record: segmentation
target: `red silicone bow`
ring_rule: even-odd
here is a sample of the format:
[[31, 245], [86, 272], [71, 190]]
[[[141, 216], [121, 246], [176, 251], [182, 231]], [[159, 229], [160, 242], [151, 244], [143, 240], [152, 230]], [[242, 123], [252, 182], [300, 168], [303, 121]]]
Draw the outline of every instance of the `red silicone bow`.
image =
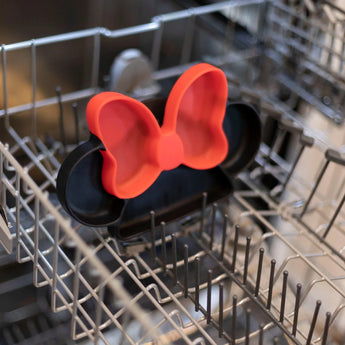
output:
[[142, 103], [130, 97], [114, 92], [104, 92], [93, 97], [87, 105], [87, 120], [90, 131], [101, 140], [106, 150], [101, 151], [103, 156], [102, 179], [103, 186], [107, 192], [123, 199], [135, 197], [142, 193], [152, 185], [162, 171], [176, 168], [181, 164], [197, 169], [209, 169], [221, 163], [226, 156], [228, 149], [228, 143], [222, 127], [228, 93], [226, 77], [221, 70], [206, 63], [201, 63], [190, 68], [178, 79], [170, 93], [166, 104], [163, 124], [160, 128], [158, 123], [151, 111]]

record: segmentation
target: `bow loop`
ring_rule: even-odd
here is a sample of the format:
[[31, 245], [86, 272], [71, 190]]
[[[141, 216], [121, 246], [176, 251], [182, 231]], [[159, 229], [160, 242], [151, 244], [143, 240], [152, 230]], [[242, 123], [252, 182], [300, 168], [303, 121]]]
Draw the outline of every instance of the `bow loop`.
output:
[[105, 190], [109, 193], [125, 199], [142, 193], [154, 182], [160, 173], [158, 163], [153, 152], [159, 141], [161, 135], [159, 126], [150, 110], [142, 103], [132, 98], [113, 92], [104, 92], [93, 97], [88, 104], [86, 113], [88, 125], [91, 132], [101, 140], [105, 148], [101, 152], [103, 156], [102, 181]]
[[164, 121], [162, 127], [163, 132], [167, 128], [176, 130], [184, 145], [184, 159], [183, 164], [195, 169], [208, 169], [221, 163], [226, 156], [228, 148], [228, 142], [222, 127], [225, 114], [228, 91], [226, 78], [223, 72], [219, 69], [206, 63], [202, 63], [192, 67], [182, 74], [173, 87], [169, 95], [166, 106]]

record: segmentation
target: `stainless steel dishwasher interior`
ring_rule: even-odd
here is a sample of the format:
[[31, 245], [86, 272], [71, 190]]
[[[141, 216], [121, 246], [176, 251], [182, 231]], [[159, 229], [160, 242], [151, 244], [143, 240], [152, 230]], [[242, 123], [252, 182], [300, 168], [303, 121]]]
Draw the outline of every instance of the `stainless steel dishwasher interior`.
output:
[[[4, 43], [1, 47], [0, 140], [0, 344], [246, 344], [345, 344], [345, 297], [344, 164], [344, 110], [345, 13], [341, 1], [282, 0], [176, 1], [131, 1], [122, 2], [71, 2], [63, 8], [42, 2], [40, 9], [29, 7], [19, 11], [8, 2], [0, 2], [4, 12], [9, 13], [0, 25], [0, 33]], [[164, 224], [156, 224], [152, 213], [152, 228], [134, 240], [123, 241], [110, 237], [106, 229], [86, 227], [71, 219], [62, 208], [56, 196], [55, 187], [57, 173], [64, 156], [88, 136], [85, 115], [86, 102], [95, 94], [113, 88], [141, 100], [149, 97], [166, 97], [177, 77], [191, 65], [203, 61], [218, 66], [226, 73], [229, 86], [229, 101], [248, 101], [259, 111], [263, 132], [260, 150], [251, 165], [232, 179], [234, 190], [229, 199], [200, 209], [188, 217]], [[113, 69], [115, 58], [130, 69]], [[133, 71], [133, 66], [146, 78], [143, 83]]]

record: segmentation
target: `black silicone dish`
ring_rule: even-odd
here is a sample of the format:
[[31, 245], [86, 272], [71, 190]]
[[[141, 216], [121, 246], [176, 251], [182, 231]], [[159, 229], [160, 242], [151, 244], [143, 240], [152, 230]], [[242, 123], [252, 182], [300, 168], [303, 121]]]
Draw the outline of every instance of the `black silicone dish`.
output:
[[[243, 103], [230, 103], [227, 108], [223, 127], [229, 143], [229, 152], [222, 166], [206, 170], [195, 170], [182, 165], [175, 169], [163, 172], [151, 187], [142, 194], [132, 199], [124, 200], [109, 194], [104, 190], [101, 179], [103, 158], [100, 150], [104, 149], [102, 142], [92, 134], [87, 142], [81, 144], [67, 156], [60, 169], [57, 179], [57, 194], [62, 205], [73, 218], [85, 225], [95, 227], [107, 227], [111, 235], [126, 240], [136, 237], [149, 229], [151, 225], [150, 211], [154, 209], [156, 225], [162, 221], [171, 222], [197, 211], [201, 209], [203, 192], [207, 192], [207, 205], [229, 196], [233, 189], [230, 176], [237, 173], [251, 162], [257, 152], [260, 142], [261, 127], [259, 118], [253, 107]], [[159, 124], [161, 124], [164, 112], [165, 99], [156, 99], [144, 102], [155, 115]]]

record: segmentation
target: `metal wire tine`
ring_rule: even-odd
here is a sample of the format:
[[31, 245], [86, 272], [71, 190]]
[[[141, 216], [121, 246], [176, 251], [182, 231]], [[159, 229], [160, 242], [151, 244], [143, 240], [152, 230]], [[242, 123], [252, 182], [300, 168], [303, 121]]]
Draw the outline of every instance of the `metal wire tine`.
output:
[[74, 295], [72, 310], [72, 314], [71, 333], [72, 337], [75, 337], [77, 329], [77, 309], [79, 302], [79, 297], [78, 299], [79, 294], [80, 276], [80, 267], [81, 255], [81, 251], [79, 247], [76, 248], [75, 257], [75, 261], [74, 265], [75, 265], [73, 280], [73, 297]]
[[310, 25], [309, 28], [308, 35], [308, 39], [307, 50], [308, 54], [311, 54], [312, 52], [313, 47], [313, 43], [315, 39], [314, 37], [316, 32], [315, 27], [314, 29], [313, 25]]
[[[224, 56], [226, 56], [228, 52], [228, 50], [232, 44], [233, 42], [234, 35], [236, 23], [236, 21], [231, 19], [229, 15], [228, 18], [225, 31], [223, 47], [224, 48], [223, 51]], [[231, 0], [229, 0], [229, 3], [231, 3]]]
[[102, 310], [101, 303], [103, 302], [104, 298], [105, 287], [103, 285], [99, 291], [98, 296], [99, 299], [97, 303], [95, 314], [95, 318], [94, 337], [94, 344], [97, 345], [98, 345], [99, 341], [100, 331], [100, 327], [102, 319]]
[[218, 336], [221, 338], [223, 335], [223, 322], [224, 304], [224, 284], [221, 282], [219, 285], [219, 315], [218, 320], [219, 318], [219, 323]]
[[250, 323], [251, 309], [247, 308], [249, 309], [246, 309], [246, 315], [245, 313], [246, 318], [245, 331], [245, 345], [249, 345], [250, 337]]
[[30, 337], [36, 335], [41, 331], [44, 331], [44, 328], [43, 330], [39, 330], [37, 326], [33, 321], [32, 319], [28, 319], [27, 321], [26, 319], [26, 324], [28, 331], [29, 329]]
[[264, 340], [263, 342], [264, 339], [263, 337], [264, 335], [264, 325], [262, 324], [260, 324], [259, 329], [259, 339], [258, 343], [259, 345], [263, 345], [264, 344]]
[[99, 62], [100, 58], [101, 42], [101, 37], [100, 32], [98, 32], [94, 34], [93, 41], [93, 55], [92, 59], [91, 78], [91, 86], [92, 88], [96, 88], [98, 84], [99, 74]]
[[259, 252], [259, 256], [258, 265], [256, 281], [255, 292], [255, 297], [258, 297], [260, 285], [262, 271], [263, 259], [264, 253], [264, 249], [262, 248], [260, 248]]
[[224, 255], [226, 239], [226, 235], [227, 227], [229, 220], [229, 218], [227, 214], [226, 213], [223, 217], [223, 227], [222, 236], [221, 247], [220, 260], [223, 261], [224, 259]]
[[201, 237], [204, 230], [205, 213], [207, 202], [207, 194], [205, 191], [202, 195], [202, 201], [201, 212], [200, 227], [199, 234]]
[[343, 72], [344, 62], [345, 46], [345, 32], [344, 30], [344, 35], [342, 41], [341, 56], [340, 60], [338, 73], [341, 74]]
[[276, 133], [273, 140], [272, 144], [269, 149], [269, 151], [264, 160], [262, 167], [262, 173], [265, 173], [267, 164], [271, 159], [273, 152], [275, 152], [278, 147], [284, 138], [286, 133], [286, 130], [278, 126]]
[[[5, 208], [6, 202], [6, 189], [4, 184], [2, 184], [0, 190], [0, 205], [3, 205]], [[2, 179], [4, 175], [4, 173], [5, 158], [3, 152], [0, 151], [0, 175]]]
[[330, 325], [331, 318], [331, 314], [332, 313], [328, 312], [326, 313], [326, 317], [324, 329], [322, 338], [322, 342], [321, 345], [326, 345], [328, 336], [329, 329]]
[[237, 316], [237, 299], [238, 301], [237, 295], [234, 295], [232, 301], [232, 319], [231, 336], [231, 344], [234, 345], [236, 344], [236, 334]]
[[8, 221], [5, 209], [2, 205], [6, 205], [4, 202], [3, 204], [1, 200], [0, 205], [0, 215], [4, 221], [6, 225], [7, 223], [8, 225]]
[[307, 340], [306, 345], [310, 345], [311, 343], [312, 338], [316, 323], [318, 315], [321, 306], [321, 302], [319, 299], [316, 303], [316, 305], [313, 316], [309, 332]]
[[[21, 207], [20, 201], [21, 197], [20, 193], [17, 193], [15, 197], [15, 202], [16, 212], [15, 216], [16, 220], [16, 260], [21, 263], [21, 230], [20, 226], [21, 222], [21, 218], [20, 205]], [[15, 187], [17, 191], [20, 191], [21, 181], [20, 177], [18, 173], [16, 173], [15, 182]]]
[[39, 231], [40, 207], [40, 203], [38, 198], [36, 196], [34, 203], [34, 247], [33, 274], [33, 284], [37, 287], [39, 286], [38, 277], [39, 265], [38, 261], [39, 257]]
[[153, 69], [154, 70], [158, 70], [159, 66], [160, 54], [161, 45], [163, 34], [164, 22], [160, 19], [159, 15], [153, 19], [157, 22], [158, 26], [158, 27], [155, 32], [153, 42], [151, 54], [151, 58]]
[[[277, 137], [273, 145], [272, 146], [273, 151], [269, 157], [270, 159], [272, 156], [272, 153], [274, 152], [278, 153], [285, 138], [287, 131], [287, 129], [283, 127], [282, 127], [280, 127], [279, 135]], [[284, 121], [284, 118], [281, 118], [281, 126], [282, 126], [282, 122]], [[279, 128], [279, 123], [278, 126]]]
[[151, 254], [153, 259], [155, 259], [157, 255], [156, 252], [155, 235], [155, 213], [152, 209], [150, 212], [151, 232]]
[[243, 278], [243, 284], [246, 285], [247, 281], [248, 267], [249, 263], [250, 245], [251, 241], [251, 237], [249, 235], [246, 240], [245, 257], [244, 261]]
[[61, 87], [59, 86], [56, 87], [56, 92], [59, 109], [59, 120], [60, 134], [60, 138], [63, 148], [63, 152], [65, 155], [66, 151], [66, 137], [64, 119], [63, 112], [63, 108], [61, 91]]
[[[25, 180], [26, 179], [23, 179], [22, 186], [23, 192], [27, 195], [33, 195], [34, 193], [34, 192], [29, 186]], [[27, 174], [28, 172], [28, 171], [26, 167], [24, 167], [24, 170]]]
[[216, 219], [217, 207], [218, 207], [217, 203], [213, 203], [212, 206], [212, 218], [211, 222], [210, 237], [209, 249], [212, 250], [213, 246], [214, 239], [214, 235]]
[[199, 304], [200, 286], [200, 257], [196, 256], [194, 261], [195, 269], [195, 311], [198, 312], [199, 310]]
[[[345, 160], [342, 156], [340, 152], [332, 149], [327, 149], [325, 153], [325, 156], [326, 162], [323, 167], [318, 177], [314, 187], [304, 207], [300, 216], [301, 217], [302, 217], [308, 206], [326, 170], [330, 162], [332, 162], [338, 165], [345, 166]], [[336, 211], [330, 223], [329, 227], [326, 231], [326, 235], [328, 232], [333, 223], [341, 208], [344, 201], [344, 196]]]
[[14, 339], [10, 331], [6, 328], [4, 328], [3, 332], [2, 330], [2, 335], [4, 339], [7, 344], [15, 344], [16, 341]]
[[208, 325], [211, 321], [211, 298], [212, 280], [212, 271], [210, 268], [208, 271], [207, 289], [207, 309], [206, 307], [207, 315], [207, 323]]
[[12, 327], [12, 330], [14, 334], [17, 338], [18, 341], [19, 339], [19, 343], [25, 340], [26, 337], [24, 335], [22, 331], [18, 325], [16, 324], [15, 323]]
[[176, 238], [176, 234], [172, 234], [171, 236], [172, 242], [172, 256], [173, 274], [173, 283], [175, 287], [177, 284], [177, 253]]
[[331, 36], [330, 48], [328, 52], [327, 65], [330, 66], [332, 65], [333, 55], [334, 47], [335, 33], [336, 27], [336, 23], [332, 23]]
[[327, 169], [330, 162], [331, 161], [327, 160], [322, 169], [319, 175], [309, 196], [305, 203], [301, 213], [299, 217], [302, 218], [306, 211], [309, 205], [311, 200], [315, 193], [319, 185], [324, 174]]
[[36, 41], [32, 40], [31, 45], [31, 70], [32, 90], [32, 136], [35, 140], [37, 137], [37, 124], [36, 103], [36, 99], [37, 79], [37, 71], [36, 66], [37, 68], [36, 61], [36, 47], [35, 42]]
[[237, 255], [238, 245], [238, 239], [240, 227], [239, 225], [235, 225], [235, 236], [234, 240], [233, 255], [232, 259], [231, 272], [233, 272], [235, 271]]
[[5, 118], [5, 126], [7, 130], [10, 126], [8, 110], [8, 97], [7, 78], [7, 62], [5, 45], [3, 43], [1, 46], [2, 64], [3, 84], [3, 102]]
[[277, 337], [276, 335], [273, 339], [273, 345], [278, 345], [279, 339], [278, 335]]
[[78, 104], [77, 102], [73, 102], [72, 107], [74, 116], [75, 124], [75, 141], [77, 145], [80, 141], [79, 125], [78, 108]]
[[188, 246], [186, 243], [184, 246], [184, 297], [187, 298], [188, 296], [188, 278], [189, 273], [188, 266]]
[[284, 191], [292, 175], [295, 170], [298, 163], [304, 151], [304, 150], [307, 146], [311, 147], [313, 145], [314, 141], [314, 139], [310, 137], [308, 137], [302, 134], [301, 139], [302, 146], [301, 146], [297, 155], [287, 176], [281, 188], [281, 193]]
[[166, 226], [165, 222], [161, 222], [161, 239], [162, 253], [162, 257], [163, 271], [166, 272], [167, 257], [166, 248], [166, 240], [165, 235], [166, 231], [165, 230]]
[[[123, 345], [128, 343], [126, 338], [128, 331], [129, 325], [130, 325], [132, 320], [132, 316], [130, 312], [128, 310], [124, 312], [124, 314], [122, 322], [122, 327], [121, 338], [118, 344], [119, 345]], [[152, 339], [152, 345], [157, 344], [159, 344], [158, 343], [157, 339]]]
[[334, 213], [331, 220], [330, 221], [323, 235], [321, 236], [325, 239], [329, 233], [329, 232], [335, 221], [344, 204], [345, 200], [345, 192], [344, 194]]
[[283, 282], [282, 291], [281, 302], [280, 313], [280, 317], [279, 321], [282, 323], [284, 321], [285, 305], [286, 301], [287, 283], [288, 275], [288, 271], [284, 271], [283, 274]]
[[258, 25], [258, 32], [257, 34], [258, 38], [260, 41], [264, 39], [267, 25], [267, 13], [269, 9], [269, 3], [264, 2], [260, 4], [258, 12], [259, 12]]
[[301, 294], [302, 284], [298, 283], [297, 285], [295, 301], [294, 314], [293, 324], [292, 333], [293, 336], [296, 336], [297, 330], [298, 319], [300, 302]]
[[276, 261], [277, 260], [273, 259], [271, 261], [271, 266], [269, 282], [269, 288], [268, 293], [267, 304], [266, 306], [269, 311], [271, 308], [272, 295], [273, 291], [274, 276]]
[[55, 311], [56, 307], [57, 284], [58, 272], [58, 247], [60, 231], [59, 223], [55, 220], [54, 227], [54, 232], [53, 253], [53, 264], [52, 281], [51, 296], [51, 300], [52, 310]]
[[191, 13], [186, 26], [185, 33], [181, 56], [180, 65], [183, 65], [187, 63], [190, 59], [192, 49], [193, 45], [193, 40], [195, 24], [195, 16], [193, 10], [193, 8], [189, 9]]

